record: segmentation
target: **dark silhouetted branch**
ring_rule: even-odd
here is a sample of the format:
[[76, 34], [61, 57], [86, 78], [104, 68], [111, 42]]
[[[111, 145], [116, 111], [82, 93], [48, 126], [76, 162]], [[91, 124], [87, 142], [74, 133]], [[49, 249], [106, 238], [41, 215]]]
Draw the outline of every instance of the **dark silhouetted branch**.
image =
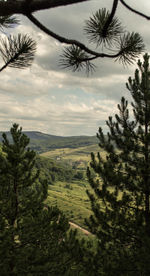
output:
[[22, 14], [26, 13], [26, 4], [28, 7], [28, 9], [31, 13], [34, 12], [41, 10], [54, 8], [56, 7], [70, 5], [82, 2], [89, 1], [87, 0], [27, 0], [29, 1], [23, 0], [14, 0], [12, 1], [9, 0], [5, 1], [0, 1], [0, 16], [6, 16], [14, 14]]
[[110, 15], [103, 28], [103, 36], [106, 36], [107, 32], [108, 29], [112, 21], [117, 9], [118, 1], [120, 0], [114, 0], [112, 10]]
[[113, 58], [117, 58], [119, 56], [120, 52], [117, 54], [112, 55], [104, 53], [100, 53], [92, 50], [87, 47], [82, 43], [78, 41], [73, 39], [69, 39], [61, 36], [53, 32], [47, 28], [40, 22], [31, 14], [27, 14], [28, 19], [44, 32], [50, 36], [54, 38], [60, 42], [60, 43], [64, 43], [70, 45], [74, 45], [78, 47], [86, 52], [91, 55], [93, 55], [92, 59], [90, 56], [89, 60], [92, 60], [99, 57], [103, 58], [104, 57]]
[[146, 18], [144, 19], [150, 20], [150, 16], [148, 16], [134, 9], [127, 4], [126, 4], [124, 0], [120, 0], [120, 1], [127, 9], [136, 14], [140, 16]]

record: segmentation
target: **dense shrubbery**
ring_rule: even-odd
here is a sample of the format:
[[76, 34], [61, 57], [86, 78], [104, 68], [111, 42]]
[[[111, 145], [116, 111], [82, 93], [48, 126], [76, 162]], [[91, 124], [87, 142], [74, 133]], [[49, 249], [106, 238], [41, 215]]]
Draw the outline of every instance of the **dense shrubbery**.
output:
[[36, 163], [35, 164], [36, 168], [40, 170], [40, 179], [46, 178], [48, 182], [49, 185], [51, 185], [56, 181], [64, 181], [69, 182], [73, 180], [82, 180], [84, 177], [84, 173], [80, 170], [72, 169], [71, 166], [62, 164], [55, 162], [55, 161], [48, 158], [38, 156], [36, 159]]

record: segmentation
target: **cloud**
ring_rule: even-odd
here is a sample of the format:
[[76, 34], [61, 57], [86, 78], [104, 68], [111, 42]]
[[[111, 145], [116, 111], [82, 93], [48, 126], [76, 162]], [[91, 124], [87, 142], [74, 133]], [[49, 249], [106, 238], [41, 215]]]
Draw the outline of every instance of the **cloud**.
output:
[[[24, 70], [20, 70], [8, 68], [0, 74], [0, 127], [2, 131], [10, 127], [12, 122], [17, 122], [22, 125], [25, 130], [37, 130], [58, 135], [94, 135], [97, 131], [99, 126], [102, 126], [106, 132], [105, 122], [109, 115], [114, 115], [117, 110], [117, 104], [120, 100], [121, 96], [125, 96], [131, 102], [130, 92], [124, 87], [128, 77], [133, 75], [136, 65], [125, 68], [120, 64], [111, 59], [100, 59], [96, 61], [97, 68], [93, 75], [87, 77], [84, 72], [76, 73], [66, 70], [62, 70], [59, 66], [59, 58], [62, 52], [64, 45], [62, 45], [42, 32], [27, 19], [21, 15], [22, 25], [10, 30], [11, 33], [29, 33], [37, 42], [37, 53], [33, 64], [31, 68]], [[83, 36], [83, 30], [84, 22], [93, 13], [100, 8], [105, 7], [111, 8], [111, 1], [105, 0], [98, 1], [94, 0], [88, 2], [35, 13], [35, 16], [41, 20], [47, 27], [62, 35], [69, 37], [75, 38], [87, 44], [86, 36]], [[147, 51], [150, 51], [149, 24], [144, 20], [126, 10], [120, 3], [117, 15], [126, 27], [131, 31], [140, 31], [143, 36], [146, 43]], [[143, 2], [142, 12], [146, 12], [150, 7], [149, 2]], [[129, 4], [141, 9], [139, 2], [131, 0]], [[104, 49], [95, 49], [102, 51]], [[94, 47], [91, 43], [90, 47]]]
[[23, 127], [23, 129], [30, 130], [39, 130], [48, 133], [60, 135], [90, 135], [95, 134], [98, 128], [100, 122], [104, 123], [107, 118], [108, 112], [112, 114], [112, 110], [115, 111], [116, 107], [114, 109], [116, 102], [112, 100], [95, 101], [94, 98], [92, 99], [86, 104], [77, 97], [68, 99], [62, 103], [58, 103], [55, 97], [51, 97], [39, 96], [31, 100], [26, 97], [23, 102], [18, 100], [12, 95], [0, 95], [0, 128], [4, 130], [7, 129], [6, 125], [10, 127], [13, 122], [20, 123]]

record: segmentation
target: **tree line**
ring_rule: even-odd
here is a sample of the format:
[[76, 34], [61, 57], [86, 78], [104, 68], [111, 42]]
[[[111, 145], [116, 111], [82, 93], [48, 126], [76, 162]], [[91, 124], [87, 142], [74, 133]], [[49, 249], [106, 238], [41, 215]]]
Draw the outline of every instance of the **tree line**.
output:
[[84, 178], [84, 174], [82, 171], [78, 170], [75, 168], [73, 168], [67, 164], [66, 165], [62, 163], [54, 162], [56, 161], [49, 159], [51, 158], [42, 157], [37, 155], [35, 164], [35, 168], [39, 170], [40, 170], [40, 174], [39, 178], [42, 179], [47, 178], [48, 184], [49, 185], [53, 185], [56, 181], [60, 181], [64, 182], [65, 181], [69, 183], [74, 180], [81, 180]]

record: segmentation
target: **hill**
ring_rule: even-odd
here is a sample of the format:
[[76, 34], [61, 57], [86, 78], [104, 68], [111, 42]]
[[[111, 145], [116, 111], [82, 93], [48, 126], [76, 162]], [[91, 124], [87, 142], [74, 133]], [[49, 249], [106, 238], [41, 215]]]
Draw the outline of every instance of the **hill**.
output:
[[88, 145], [83, 147], [71, 148], [59, 148], [46, 152], [39, 154], [44, 157], [50, 158], [58, 162], [60, 162], [68, 165], [75, 169], [82, 169], [86, 170], [88, 164], [91, 159], [90, 154], [91, 156], [91, 152], [97, 153], [100, 149], [97, 143], [92, 145]]
[[91, 211], [90, 204], [86, 191], [88, 189], [90, 189], [89, 183], [87, 181], [85, 176], [86, 172], [81, 174], [79, 170], [73, 169], [69, 165], [65, 166], [65, 164], [56, 162], [53, 160], [45, 157], [37, 156], [36, 162], [35, 164], [36, 168], [40, 170], [40, 174], [39, 179], [40, 183], [44, 179], [46, 179], [48, 183], [48, 197], [46, 203], [53, 206], [57, 205], [61, 211], [63, 211], [67, 218], [71, 221], [81, 226], [86, 227], [85, 223], [85, 219], [91, 215]]
[[[46, 152], [56, 149], [65, 148], [73, 148], [83, 147], [91, 145], [97, 144], [98, 140], [97, 140], [96, 136], [74, 136], [68, 137], [58, 136], [47, 134], [41, 132], [35, 131], [24, 131], [23, 133], [27, 135], [30, 139], [30, 147], [34, 150], [39, 153]], [[9, 140], [11, 141], [11, 137], [10, 132], [5, 132], [6, 133]], [[2, 140], [2, 134], [3, 132], [0, 132], [0, 143]]]

